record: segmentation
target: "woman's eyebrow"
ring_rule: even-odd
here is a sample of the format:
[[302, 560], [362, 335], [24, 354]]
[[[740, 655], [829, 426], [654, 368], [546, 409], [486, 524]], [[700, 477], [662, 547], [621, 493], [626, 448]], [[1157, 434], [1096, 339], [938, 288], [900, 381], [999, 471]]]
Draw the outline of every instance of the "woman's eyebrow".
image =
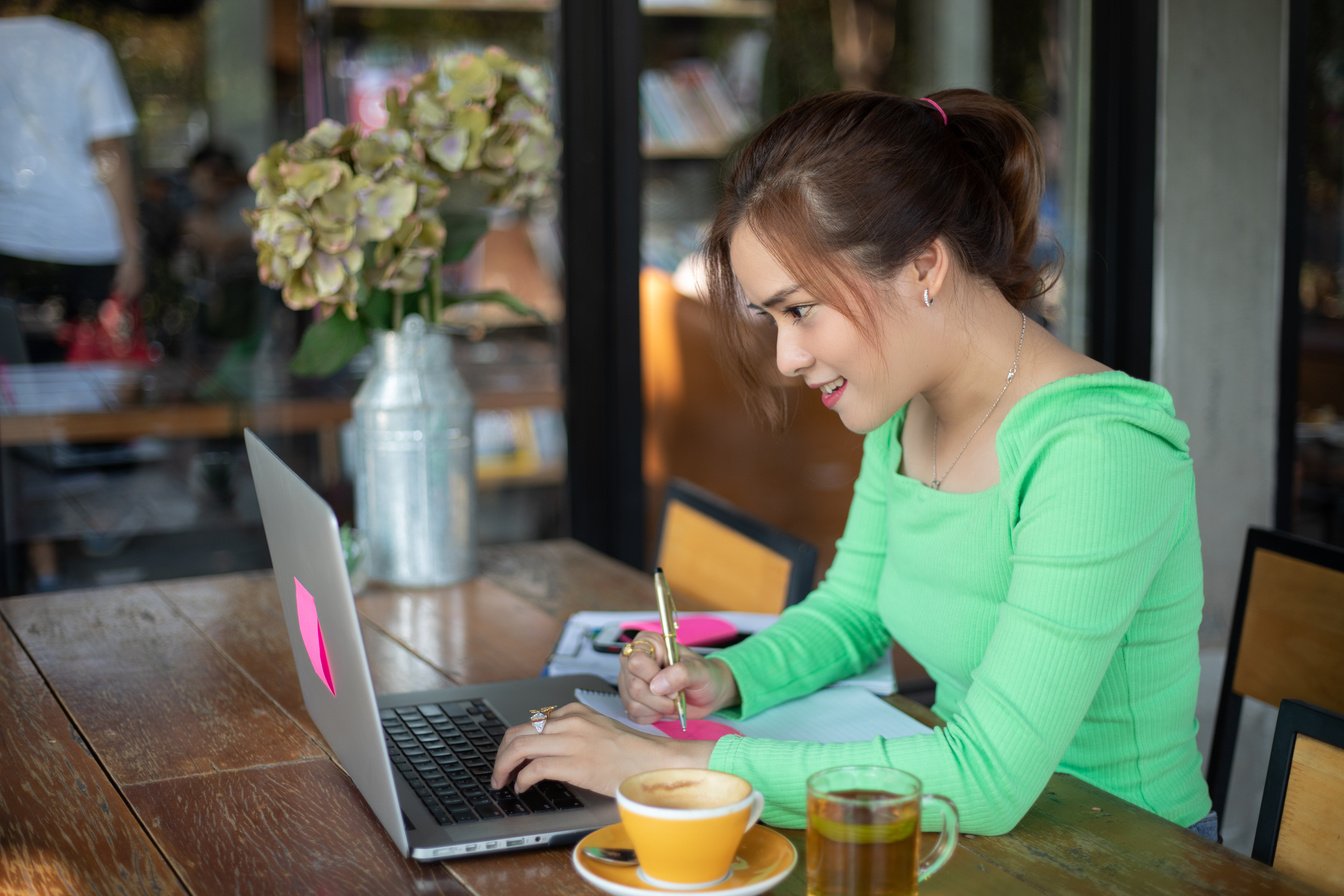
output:
[[758, 304], [754, 303], [749, 303], [749, 307], [756, 308], [767, 309], [779, 304], [800, 290], [800, 286], [794, 284], [782, 288]]

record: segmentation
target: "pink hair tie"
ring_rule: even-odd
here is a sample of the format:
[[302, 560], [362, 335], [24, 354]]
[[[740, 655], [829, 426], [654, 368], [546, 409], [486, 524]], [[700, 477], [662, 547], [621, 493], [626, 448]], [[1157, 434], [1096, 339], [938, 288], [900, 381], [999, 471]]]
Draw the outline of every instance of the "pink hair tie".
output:
[[926, 103], [937, 111], [940, 115], [945, 126], [948, 124], [948, 115], [937, 102], [927, 97], [923, 97], [919, 101]]

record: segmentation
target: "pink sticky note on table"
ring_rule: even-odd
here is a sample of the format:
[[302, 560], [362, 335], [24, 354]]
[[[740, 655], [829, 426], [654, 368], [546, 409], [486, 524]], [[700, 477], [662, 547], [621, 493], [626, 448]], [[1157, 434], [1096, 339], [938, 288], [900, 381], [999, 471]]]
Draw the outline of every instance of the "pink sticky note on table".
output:
[[[677, 642], [688, 647], [693, 647], [716, 644], [728, 640], [737, 633], [736, 627], [723, 619], [707, 615], [685, 615], [678, 619]], [[634, 620], [622, 624], [622, 628], [636, 629], [641, 631], [662, 632], [659, 620]]]
[[687, 720], [687, 730], [683, 732], [678, 721], [674, 720], [664, 720], [653, 723], [654, 727], [670, 737], [677, 739], [694, 740], [716, 740], [725, 735], [736, 735], [740, 732], [725, 724], [705, 719]]
[[300, 632], [309, 658], [314, 670], [332, 694], [336, 693], [328, 656], [326, 651], [324, 638], [316, 610], [314, 597], [295, 576], [295, 599]]

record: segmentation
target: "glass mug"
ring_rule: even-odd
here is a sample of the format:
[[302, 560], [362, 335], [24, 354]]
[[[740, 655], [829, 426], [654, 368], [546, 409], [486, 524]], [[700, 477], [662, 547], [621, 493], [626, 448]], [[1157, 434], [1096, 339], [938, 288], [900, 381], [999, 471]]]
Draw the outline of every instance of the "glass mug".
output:
[[[899, 770], [877, 766], [846, 766], [817, 771], [807, 780], [807, 815], [806, 848], [808, 896], [906, 896], [917, 892], [919, 883], [941, 868], [951, 856], [959, 836], [959, 817], [954, 804], [944, 796], [923, 793], [920, 779]], [[934, 811], [943, 818], [941, 835], [926, 858], [920, 858], [921, 811]]]

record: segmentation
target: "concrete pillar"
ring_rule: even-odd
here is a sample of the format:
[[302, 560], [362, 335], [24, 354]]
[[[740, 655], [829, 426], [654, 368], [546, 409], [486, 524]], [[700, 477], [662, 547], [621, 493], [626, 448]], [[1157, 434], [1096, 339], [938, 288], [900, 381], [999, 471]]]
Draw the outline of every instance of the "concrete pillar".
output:
[[1153, 378], [1173, 393], [1177, 414], [1189, 423], [1197, 483], [1206, 580], [1205, 643], [1226, 641], [1246, 526], [1273, 522], [1282, 265], [1287, 0], [1168, 0], [1161, 7], [1155, 266]]
[[989, 0], [920, 0], [914, 5], [917, 36], [921, 46], [915, 54], [919, 68], [914, 77], [913, 95], [921, 95], [935, 90], [956, 87], [970, 87], [990, 91], [991, 37], [992, 15]]

